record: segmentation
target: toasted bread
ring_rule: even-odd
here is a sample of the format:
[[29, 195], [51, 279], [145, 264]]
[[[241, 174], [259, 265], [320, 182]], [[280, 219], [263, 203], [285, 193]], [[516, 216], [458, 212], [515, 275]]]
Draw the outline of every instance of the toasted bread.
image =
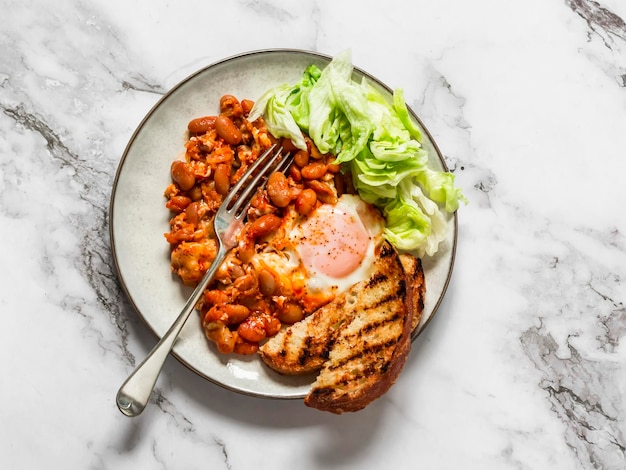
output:
[[424, 302], [426, 287], [425, 276], [420, 259], [408, 253], [402, 253], [400, 257], [405, 273], [407, 281], [407, 303], [412, 312], [412, 332], [414, 335], [419, 325], [424, 307]]
[[318, 371], [328, 358], [333, 340], [342, 325], [356, 313], [354, 309], [348, 310], [353, 289], [349, 293], [340, 296], [330, 303], [316, 311], [301, 321], [282, 330], [260, 347], [259, 352], [263, 361], [271, 368], [283, 374], [290, 375], [300, 375]]
[[387, 296], [389, 291], [394, 289], [394, 280], [383, 278], [390, 273], [397, 273], [398, 269], [402, 269], [395, 253], [389, 245], [385, 245], [375, 263], [372, 277], [377, 281], [368, 280], [360, 282], [328, 304], [322, 307], [301, 321], [280, 332], [264, 344], [259, 351], [264, 362], [271, 368], [283, 374], [296, 375], [318, 371], [328, 358], [338, 332], [346, 325], [361, 311], [365, 311], [379, 299]]
[[303, 374], [321, 371], [304, 401], [307, 406], [335, 413], [360, 410], [387, 391], [396, 380], [406, 361], [411, 345], [411, 334], [419, 324], [424, 304], [425, 280], [420, 259], [408, 254], [399, 255], [390, 244], [384, 243], [380, 249], [370, 279], [360, 282], [328, 304], [301, 321], [283, 330], [264, 344], [259, 351], [264, 362], [273, 369], [284, 374]]
[[338, 414], [349, 411], [358, 411], [383, 394], [393, 385], [405, 363], [411, 346], [412, 311], [406, 300], [407, 296], [406, 277], [398, 254], [390, 245], [384, 244], [379, 259], [384, 266], [385, 270], [378, 270], [371, 278], [360, 285], [355, 303], [357, 312], [346, 325], [335, 335], [328, 359], [324, 364], [311, 390], [304, 401], [307, 406]]

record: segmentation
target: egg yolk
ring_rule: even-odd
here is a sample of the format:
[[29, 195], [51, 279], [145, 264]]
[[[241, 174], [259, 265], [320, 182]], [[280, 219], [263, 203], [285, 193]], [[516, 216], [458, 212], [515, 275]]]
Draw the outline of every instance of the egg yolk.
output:
[[365, 256], [370, 241], [370, 237], [360, 218], [352, 212], [346, 210], [340, 205], [332, 206], [322, 205], [301, 225], [296, 243], [302, 260], [306, 268], [326, 275], [330, 277], [339, 279], [351, 273], [358, 268]]

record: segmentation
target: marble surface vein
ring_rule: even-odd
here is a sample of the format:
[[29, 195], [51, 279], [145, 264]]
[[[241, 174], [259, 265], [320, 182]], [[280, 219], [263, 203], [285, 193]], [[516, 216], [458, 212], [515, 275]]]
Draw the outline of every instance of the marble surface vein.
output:
[[[626, 469], [626, 184], [626, 4], [619, 0], [503, 1], [479, 0], [331, 2], [326, 0], [154, 1], [0, 1], [0, 277], [1, 345], [0, 467], [9, 469], [246, 468], [268, 469], [371, 468]], [[350, 47], [355, 64], [393, 87], [403, 87], [407, 102], [427, 125], [470, 203], [459, 210], [459, 237], [454, 271], [446, 296], [434, 320], [414, 343], [407, 366], [390, 392], [362, 412], [335, 417], [306, 408], [300, 400], [264, 400], [234, 393], [203, 379], [169, 357], [148, 409], [137, 419], [127, 419], [115, 408], [115, 393], [125, 378], [156, 342], [132, 308], [116, 275], [109, 236], [109, 206], [113, 184], [123, 151], [143, 117], [176, 84], [199, 69], [229, 56], [266, 48], [306, 49], [333, 55]]]

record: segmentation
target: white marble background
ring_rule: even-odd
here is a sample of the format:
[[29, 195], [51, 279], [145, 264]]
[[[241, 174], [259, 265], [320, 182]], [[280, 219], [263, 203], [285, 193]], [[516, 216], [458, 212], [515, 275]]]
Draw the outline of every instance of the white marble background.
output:
[[[363, 468], [486, 469], [626, 469], [626, 204], [626, 3], [619, 0], [487, 0], [285, 1], [27, 1], [0, 0], [0, 329], [0, 467], [4, 469], [125, 469], [136, 468], [201, 469]], [[407, 100], [433, 134], [471, 203], [460, 210], [457, 261], [449, 292], [436, 318], [416, 343], [400, 380], [386, 396], [358, 414], [334, 416], [308, 409], [298, 401], [269, 401], [233, 394], [194, 375], [172, 358], [167, 362], [153, 402], [140, 418], [127, 419], [115, 408], [114, 396], [123, 379], [156, 343], [125, 300], [115, 277], [109, 246], [107, 213], [113, 177], [124, 147], [141, 118], [167, 90], [196, 69], [239, 52], [273, 47], [300, 48], [332, 54], [351, 47], [355, 64], [395, 87], [403, 87]]]

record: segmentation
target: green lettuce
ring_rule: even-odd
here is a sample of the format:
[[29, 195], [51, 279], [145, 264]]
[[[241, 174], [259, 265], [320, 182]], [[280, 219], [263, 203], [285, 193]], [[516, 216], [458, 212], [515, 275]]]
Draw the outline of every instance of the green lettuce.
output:
[[272, 89], [267, 90], [255, 103], [249, 115], [249, 120], [253, 121], [262, 115], [270, 132], [277, 138], [282, 137], [290, 138], [296, 147], [305, 150], [307, 147], [302, 132], [308, 132], [310, 111], [309, 102], [309, 94], [314, 85], [319, 79], [321, 72], [318, 67], [311, 65], [304, 72], [300, 83], [293, 85], [284, 84]]
[[398, 192], [393, 200], [385, 206], [384, 213], [386, 218], [385, 237], [400, 250], [415, 251], [421, 256], [435, 254], [441, 241], [445, 238], [447, 230], [447, 220], [437, 204], [432, 200], [425, 196], [420, 186], [414, 184], [408, 180], [401, 182]]
[[434, 255], [446, 232], [446, 213], [457, 211], [460, 202], [467, 202], [460, 189], [454, 186], [454, 174], [434, 170], [428, 166], [428, 155], [422, 146], [422, 131], [410, 115], [401, 89], [394, 90], [391, 102], [365, 78], [358, 82], [354, 80], [350, 51], [344, 51], [336, 56], [323, 70], [311, 64], [304, 72], [301, 81], [294, 85], [284, 84], [268, 90], [257, 101], [248, 119], [253, 120], [262, 115], [270, 132], [276, 137], [289, 137], [298, 148], [306, 148], [303, 132], [309, 136], [322, 153], [333, 153], [345, 172], [350, 171], [356, 189], [362, 199], [380, 208], [386, 219], [385, 237], [400, 250], [416, 251], [418, 255]]

